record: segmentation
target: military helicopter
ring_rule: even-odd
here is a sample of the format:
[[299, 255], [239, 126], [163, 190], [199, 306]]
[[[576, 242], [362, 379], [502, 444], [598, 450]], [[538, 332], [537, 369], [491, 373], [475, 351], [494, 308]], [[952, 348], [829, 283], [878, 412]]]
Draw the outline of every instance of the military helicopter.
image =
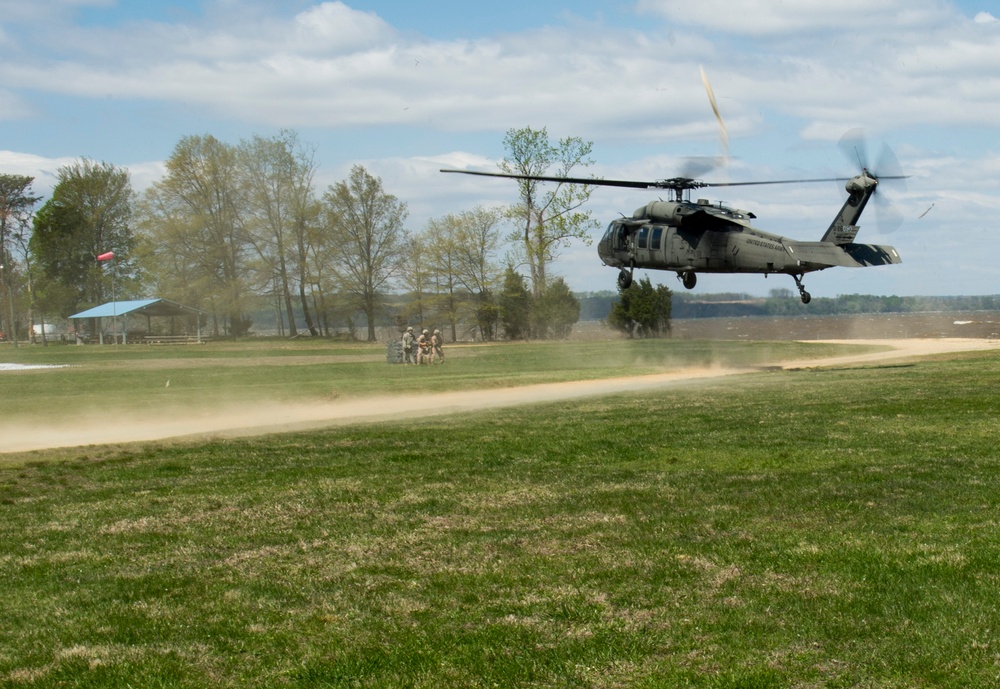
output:
[[[444, 169], [440, 172], [570, 184], [666, 190], [672, 194], [670, 200], [656, 200], [637, 209], [630, 218], [612, 220], [598, 245], [598, 254], [605, 265], [619, 269], [617, 286], [624, 291], [632, 284], [635, 268], [674, 271], [686, 289], [694, 289], [698, 273], [747, 273], [792, 275], [804, 305], [812, 301], [802, 282], [804, 274], [833, 267], [868, 267], [901, 263], [901, 258], [893, 246], [855, 243], [860, 217], [882, 181], [906, 179], [902, 174], [876, 174], [867, 167], [862, 131], [856, 128], [843, 136], [839, 145], [848, 157], [856, 156], [861, 166], [861, 174], [848, 178], [801, 179], [741, 182], [706, 182], [694, 177], [694, 168], [705, 168], [705, 160], [690, 160], [689, 174], [657, 181], [638, 181], [527, 175]], [[703, 188], [826, 182], [845, 181], [848, 198], [819, 241], [799, 241], [757, 229], [751, 223], [756, 215], [704, 199], [690, 200], [690, 191]], [[723, 147], [728, 157], [728, 134], [704, 68], [700, 73], [712, 108], [718, 122]], [[890, 149], [883, 147], [878, 168], [894, 172], [901, 168]], [[721, 159], [715, 158], [708, 167], [714, 167]]]
[[819, 241], [799, 241], [757, 229], [750, 222], [757, 217], [753, 213], [712, 203], [706, 199], [690, 200], [690, 191], [704, 188], [842, 181], [846, 178], [803, 179], [739, 182], [706, 182], [686, 176], [654, 181], [639, 181], [539, 176], [444, 169], [440, 172], [573, 184], [664, 190], [671, 192], [672, 199], [653, 201], [637, 209], [631, 217], [612, 221], [598, 244], [598, 253], [605, 265], [620, 269], [617, 284], [622, 291], [631, 285], [635, 268], [674, 271], [686, 289], [695, 288], [698, 273], [741, 273], [786, 274], [793, 277], [804, 305], [812, 301], [802, 282], [804, 274], [833, 267], [868, 267], [901, 263], [901, 257], [892, 246], [855, 243], [861, 215], [882, 179], [905, 179], [902, 175], [879, 176], [862, 166], [861, 174], [846, 180], [847, 200]]

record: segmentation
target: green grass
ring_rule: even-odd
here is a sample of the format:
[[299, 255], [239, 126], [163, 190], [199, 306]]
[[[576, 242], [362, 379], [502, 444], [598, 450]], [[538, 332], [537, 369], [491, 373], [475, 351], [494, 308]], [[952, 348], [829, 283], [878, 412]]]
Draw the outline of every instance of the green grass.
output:
[[416, 368], [386, 365], [384, 345], [348, 345], [306, 341], [289, 343], [215, 342], [206, 345], [153, 347], [142, 345], [111, 347], [63, 345], [0, 350], [1, 362], [60, 365], [68, 368], [0, 373], [4, 386], [3, 421], [35, 420], [52, 415], [70, 420], [76, 414], [95, 409], [108, 416], [117, 411], [131, 414], [177, 407], [188, 409], [240, 402], [328, 400], [378, 395], [476, 389], [656, 373], [685, 366], [719, 364], [734, 366], [762, 365], [781, 359], [817, 357], [833, 351], [865, 351], [861, 346], [846, 348], [823, 344], [786, 342], [761, 343], [658, 341], [516, 344], [446, 347], [446, 365]]
[[[761, 373], [667, 390], [426, 420], [187, 445], [151, 444], [27, 454], [0, 474], [0, 686], [551, 687], [990, 687], [1000, 678], [998, 588], [1000, 473], [996, 448], [1000, 355], [989, 353], [922, 360], [912, 365]], [[461, 374], [448, 367], [410, 372], [431, 386], [439, 375], [455, 376], [459, 384], [492, 365], [518, 378], [544, 374], [545, 348], [509, 346]], [[606, 368], [607, 345], [570, 361], [587, 375]], [[733, 345], [733, 358], [760, 362], [759, 345]], [[649, 358], [649, 350], [627, 344], [616, 350], [622, 357]], [[703, 357], [706, 345], [691, 344], [691, 357]]]

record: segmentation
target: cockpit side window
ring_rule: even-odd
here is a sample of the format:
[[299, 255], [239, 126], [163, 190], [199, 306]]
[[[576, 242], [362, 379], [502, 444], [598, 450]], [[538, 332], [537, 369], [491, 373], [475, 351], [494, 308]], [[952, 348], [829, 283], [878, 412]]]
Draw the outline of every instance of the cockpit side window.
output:
[[644, 226], [639, 229], [637, 239], [637, 247], [640, 249], [648, 249], [649, 228], [648, 226]]
[[650, 249], [653, 251], [659, 251], [661, 247], [661, 243], [663, 231], [663, 227], [654, 227], [652, 233]]

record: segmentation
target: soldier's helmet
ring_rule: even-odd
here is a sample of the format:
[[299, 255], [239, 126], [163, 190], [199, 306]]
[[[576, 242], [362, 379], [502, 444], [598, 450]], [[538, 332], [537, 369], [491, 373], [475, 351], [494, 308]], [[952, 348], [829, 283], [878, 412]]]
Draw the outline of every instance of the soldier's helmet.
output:
[[439, 335], [441, 334], [440, 330], [437, 330], [437, 328], [434, 332], [435, 335]]
[[411, 326], [410, 325], [407, 329], [408, 332], [411, 332], [415, 329]]
[[427, 329], [423, 329], [422, 332], [422, 334], [428, 334], [429, 331]]

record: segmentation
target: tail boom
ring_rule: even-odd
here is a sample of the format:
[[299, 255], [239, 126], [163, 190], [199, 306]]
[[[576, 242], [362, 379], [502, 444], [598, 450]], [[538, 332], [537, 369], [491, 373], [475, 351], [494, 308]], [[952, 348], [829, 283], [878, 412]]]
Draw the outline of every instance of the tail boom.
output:
[[851, 243], [839, 245], [834, 243], [822, 241], [820, 242], [786, 242], [786, 250], [795, 260], [804, 272], [832, 267], [869, 267], [901, 263], [901, 258], [893, 246]]

